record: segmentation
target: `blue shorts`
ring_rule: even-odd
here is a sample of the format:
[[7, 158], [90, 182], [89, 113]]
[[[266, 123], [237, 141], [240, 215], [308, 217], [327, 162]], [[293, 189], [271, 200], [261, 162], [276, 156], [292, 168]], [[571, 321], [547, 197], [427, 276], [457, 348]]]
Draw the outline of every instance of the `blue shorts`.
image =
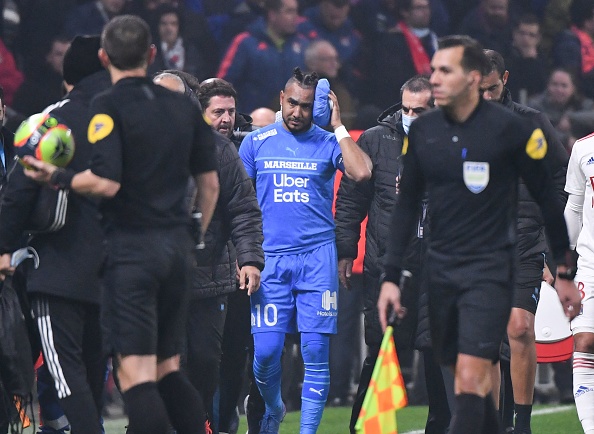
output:
[[262, 273], [260, 289], [251, 296], [251, 333], [256, 333], [272, 331], [285, 333], [308, 332], [335, 334], [337, 329], [338, 287], [337, 253], [335, 243], [331, 242], [307, 252], [297, 254], [265, 256], [265, 267]]

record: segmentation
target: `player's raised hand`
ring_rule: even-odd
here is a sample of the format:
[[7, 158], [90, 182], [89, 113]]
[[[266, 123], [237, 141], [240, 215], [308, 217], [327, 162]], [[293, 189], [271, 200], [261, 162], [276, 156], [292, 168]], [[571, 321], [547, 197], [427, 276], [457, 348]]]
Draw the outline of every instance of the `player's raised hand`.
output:
[[331, 90], [328, 95], [329, 100], [331, 103], [331, 116], [330, 123], [334, 130], [335, 129], [342, 125], [340, 110], [338, 103], [337, 95]]

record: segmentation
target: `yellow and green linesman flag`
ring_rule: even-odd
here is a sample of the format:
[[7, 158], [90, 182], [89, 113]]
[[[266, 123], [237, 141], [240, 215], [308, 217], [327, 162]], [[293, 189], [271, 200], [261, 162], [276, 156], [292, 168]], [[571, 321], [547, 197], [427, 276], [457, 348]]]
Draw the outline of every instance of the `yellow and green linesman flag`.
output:
[[392, 336], [394, 327], [388, 326], [383, 337], [377, 361], [374, 368], [370, 382], [355, 429], [358, 434], [397, 434], [396, 410], [405, 407], [407, 403], [406, 391]]

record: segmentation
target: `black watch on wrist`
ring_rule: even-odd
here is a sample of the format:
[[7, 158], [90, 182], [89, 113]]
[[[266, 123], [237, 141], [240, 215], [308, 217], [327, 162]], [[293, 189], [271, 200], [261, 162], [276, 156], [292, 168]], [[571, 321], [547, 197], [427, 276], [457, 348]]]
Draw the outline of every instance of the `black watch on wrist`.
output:
[[563, 271], [557, 271], [557, 277], [564, 280], [568, 280], [573, 281], [575, 278], [577, 272], [577, 268], [575, 267], [568, 267]]

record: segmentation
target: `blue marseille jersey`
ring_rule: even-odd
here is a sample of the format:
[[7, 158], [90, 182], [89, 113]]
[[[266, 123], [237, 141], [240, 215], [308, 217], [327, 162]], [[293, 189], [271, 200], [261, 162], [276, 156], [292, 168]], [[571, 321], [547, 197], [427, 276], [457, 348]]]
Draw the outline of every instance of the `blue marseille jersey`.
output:
[[341, 150], [334, 135], [314, 125], [306, 132], [294, 135], [284, 129], [281, 121], [250, 133], [243, 141], [239, 151], [249, 176], [256, 180], [256, 192], [263, 217], [264, 251], [269, 254], [296, 253], [305, 252], [335, 239], [332, 209], [334, 176], [337, 168], [343, 170]]

